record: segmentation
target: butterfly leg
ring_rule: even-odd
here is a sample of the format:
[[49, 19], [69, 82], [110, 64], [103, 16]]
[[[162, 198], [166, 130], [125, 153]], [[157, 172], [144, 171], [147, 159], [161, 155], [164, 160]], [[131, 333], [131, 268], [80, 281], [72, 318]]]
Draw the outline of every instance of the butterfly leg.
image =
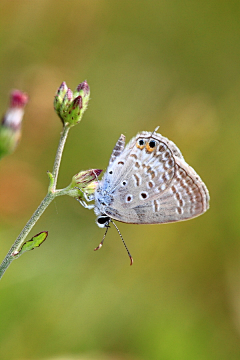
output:
[[90, 210], [94, 208], [94, 204], [88, 204], [84, 201], [77, 198], [75, 198], [83, 207], [89, 209]]
[[94, 208], [94, 204], [88, 204], [87, 205], [86, 200], [88, 203], [89, 202], [93, 200], [94, 200], [94, 196], [93, 194], [88, 196], [87, 195], [83, 190], [77, 187], [75, 188], [79, 190], [82, 192], [83, 196], [86, 201], [85, 201], [83, 200], [78, 199], [80, 198], [76, 198], [76, 199], [83, 207], [88, 209], [90, 210]]

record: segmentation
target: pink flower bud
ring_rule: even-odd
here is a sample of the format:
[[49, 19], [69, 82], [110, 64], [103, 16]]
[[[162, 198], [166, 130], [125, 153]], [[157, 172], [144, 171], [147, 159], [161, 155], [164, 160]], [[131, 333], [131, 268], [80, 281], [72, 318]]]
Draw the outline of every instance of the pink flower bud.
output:
[[73, 91], [72, 93], [71, 89], [68, 89], [66, 93], [66, 97], [68, 101], [71, 101], [73, 98]]
[[[91, 170], [83, 171], [82, 171], [74, 176], [72, 180], [72, 181], [80, 187], [85, 187], [86, 185], [87, 184], [91, 183], [93, 180], [97, 180], [98, 176], [101, 174], [102, 170], [98, 169], [89, 169]], [[76, 186], [75, 184], [74, 186]]]
[[22, 92], [18, 90], [13, 90], [10, 96], [10, 108], [24, 108], [28, 101], [28, 96], [27, 94]]
[[77, 97], [73, 100], [73, 101], [71, 105], [72, 109], [73, 110], [75, 110], [78, 106], [80, 110], [81, 108], [82, 110], [82, 98], [83, 97], [79, 96]]
[[72, 180], [70, 184], [67, 188], [68, 192], [68, 195], [78, 199], [82, 201], [84, 201], [84, 193], [88, 196], [93, 195], [95, 191], [98, 186], [98, 176], [101, 174], [102, 170], [98, 169], [89, 169], [91, 170], [82, 171], [72, 177]]
[[13, 152], [17, 145], [21, 136], [21, 124], [24, 113], [24, 108], [28, 101], [28, 95], [18, 90], [13, 90], [10, 96], [10, 106], [4, 115], [2, 120], [0, 124], [0, 158], [5, 155]]
[[82, 90], [83, 90], [83, 92], [84, 96], [85, 96], [89, 95], [90, 91], [89, 85], [88, 84], [86, 80], [85, 81], [81, 83], [77, 86], [76, 91], [79, 92]]
[[28, 97], [27, 94], [23, 93], [22, 92], [18, 90], [13, 90], [10, 96], [10, 106], [3, 117], [2, 121], [2, 125], [16, 130], [20, 128], [24, 112], [24, 108], [28, 101]]
[[62, 95], [64, 92], [64, 95], [62, 97], [64, 96], [68, 88], [66, 82], [63, 81], [57, 91], [57, 95], [61, 95], [60, 94]]

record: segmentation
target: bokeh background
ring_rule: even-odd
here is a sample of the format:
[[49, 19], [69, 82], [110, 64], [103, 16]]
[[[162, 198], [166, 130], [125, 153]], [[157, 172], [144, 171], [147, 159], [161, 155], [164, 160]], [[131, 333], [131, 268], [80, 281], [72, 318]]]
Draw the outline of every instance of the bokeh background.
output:
[[122, 132], [128, 141], [141, 130], [153, 131], [160, 124], [159, 132], [174, 141], [181, 150], [187, 162], [195, 168], [209, 188], [211, 199], [211, 209], [201, 217], [182, 223], [153, 226], [118, 224], [134, 259], [134, 265], [130, 267], [126, 252], [115, 229], [110, 229], [102, 251], [93, 252], [105, 232], [96, 226], [94, 213], [83, 208], [73, 198], [61, 197], [52, 203], [35, 227], [31, 235], [47, 229], [50, 236], [41, 248], [25, 254], [10, 266], [0, 283], [0, 359], [9, 360], [62, 359], [115, 360], [185, 360], [240, 359], [240, 188], [239, 183], [240, 147], [240, 2], [235, 0], [112, 1], [108, 0], [74, 1], [44, 0], [0, 1], [0, 107], [2, 115], [7, 107], [10, 90], [15, 88], [26, 91], [31, 97], [24, 116], [22, 140], [15, 153], [0, 161], [0, 255], [2, 260], [18, 234], [45, 195], [48, 184], [46, 172], [52, 167], [62, 125], [53, 110], [53, 96], [63, 80], [73, 89], [86, 78], [91, 88], [91, 101], [80, 125], [71, 130], [65, 149], [59, 179], [59, 188], [67, 186], [72, 176], [80, 170], [92, 168], [106, 169], [113, 146]]

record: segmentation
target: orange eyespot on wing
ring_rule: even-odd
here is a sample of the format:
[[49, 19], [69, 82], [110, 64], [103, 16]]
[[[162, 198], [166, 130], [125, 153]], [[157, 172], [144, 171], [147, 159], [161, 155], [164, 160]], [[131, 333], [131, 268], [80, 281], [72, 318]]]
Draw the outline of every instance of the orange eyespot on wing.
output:
[[136, 143], [136, 147], [141, 150], [146, 146], [146, 141], [144, 139], [140, 138], [141, 139], [138, 139]]
[[152, 152], [154, 151], [157, 145], [157, 142], [155, 140], [151, 139], [148, 143], [147, 141], [146, 148], [147, 152], [151, 153]]

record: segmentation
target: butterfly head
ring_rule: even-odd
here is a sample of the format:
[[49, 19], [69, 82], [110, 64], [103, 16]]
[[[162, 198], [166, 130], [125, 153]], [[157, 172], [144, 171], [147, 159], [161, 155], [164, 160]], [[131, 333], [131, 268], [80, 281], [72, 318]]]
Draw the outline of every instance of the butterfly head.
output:
[[97, 225], [101, 228], [108, 227], [111, 220], [110, 217], [104, 214], [101, 214], [101, 215], [97, 217], [96, 221]]

